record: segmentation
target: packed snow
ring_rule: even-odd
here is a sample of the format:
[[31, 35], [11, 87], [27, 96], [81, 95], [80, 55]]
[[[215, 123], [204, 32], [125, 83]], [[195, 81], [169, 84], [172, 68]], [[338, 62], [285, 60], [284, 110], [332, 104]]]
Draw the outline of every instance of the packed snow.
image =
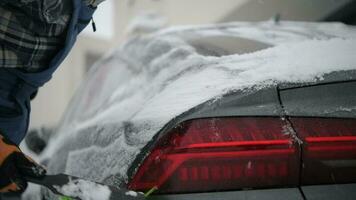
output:
[[[261, 23], [234, 23], [217, 25], [170, 28], [147, 36], [134, 37], [96, 65], [74, 99], [56, 135], [52, 140], [43, 158], [50, 158], [49, 167], [50, 173], [63, 172], [97, 181], [119, 185], [127, 180], [127, 171], [138, 153], [166, 123], [188, 110], [209, 100], [218, 99], [223, 95], [233, 91], [244, 90], [257, 86], [261, 88], [286, 82], [311, 82], [322, 80], [324, 75], [336, 71], [351, 70], [356, 69], [356, 29], [342, 24], [281, 22], [277, 25], [270, 22]], [[201, 55], [190, 43], [195, 38], [213, 37], [230, 37], [254, 39], [272, 46], [255, 52], [222, 56]]]
[[127, 191], [125, 194], [128, 196], [137, 197], [138, 193], [134, 191]]
[[338, 107], [330, 109], [324, 110], [324, 114], [326, 115], [330, 115], [332, 114], [345, 112], [348, 113], [352, 112], [356, 112], [356, 106], [352, 107], [345, 107], [339, 106], [341, 107]]
[[78, 198], [81, 200], [109, 200], [111, 193], [110, 189], [106, 186], [87, 181], [81, 180], [71, 180], [68, 184], [61, 186], [54, 186], [55, 189], [62, 194], [66, 196], [74, 198]]

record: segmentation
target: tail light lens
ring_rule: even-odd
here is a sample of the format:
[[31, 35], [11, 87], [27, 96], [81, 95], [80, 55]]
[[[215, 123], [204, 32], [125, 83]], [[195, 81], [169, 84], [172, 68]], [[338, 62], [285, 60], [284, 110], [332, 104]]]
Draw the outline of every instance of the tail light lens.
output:
[[133, 190], [145, 191], [155, 187], [159, 188], [158, 193], [179, 193], [213, 191], [254, 188], [286, 187], [298, 185], [299, 167], [299, 149], [293, 142], [290, 135], [286, 133], [287, 128], [285, 122], [279, 118], [213, 118], [188, 121], [181, 124], [162, 137], [140, 167], [129, 184], [129, 188]]
[[303, 164], [302, 175], [302, 184], [306, 185], [344, 183], [356, 183], [356, 119], [331, 119], [309, 118], [294, 118], [296, 119], [291, 119], [295, 129], [299, 135], [304, 141], [304, 147], [302, 153]]

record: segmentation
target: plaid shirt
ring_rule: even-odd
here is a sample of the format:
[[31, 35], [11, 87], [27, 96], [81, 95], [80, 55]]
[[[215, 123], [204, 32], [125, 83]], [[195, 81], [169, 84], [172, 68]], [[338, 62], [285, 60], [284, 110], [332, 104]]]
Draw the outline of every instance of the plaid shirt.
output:
[[64, 38], [62, 34], [70, 20], [71, 4], [70, 0], [1, 0], [0, 5], [0, 67], [16, 67], [24, 69], [26, 71], [36, 71], [47, 67], [48, 63], [58, 50], [62, 47]]
[[[34, 72], [46, 68], [53, 57], [63, 46], [64, 40], [64, 33], [70, 20], [72, 9], [72, 0], [0, 0], [0, 67], [18, 68], [30, 72]], [[96, 6], [104, 0], [83, 0], [87, 5]]]

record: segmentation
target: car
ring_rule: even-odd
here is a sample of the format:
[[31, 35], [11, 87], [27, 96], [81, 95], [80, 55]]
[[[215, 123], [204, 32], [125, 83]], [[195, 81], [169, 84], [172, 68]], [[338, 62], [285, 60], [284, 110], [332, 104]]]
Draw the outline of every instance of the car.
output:
[[[356, 28], [339, 23], [281, 22], [267, 21], [263, 22], [237, 22], [220, 24], [172, 27], [147, 35], [132, 38], [94, 65], [69, 106], [60, 125], [44, 151], [42, 159], [47, 161], [49, 174], [65, 173], [103, 183], [142, 192], [153, 191], [150, 199], [179, 200], [202, 199], [206, 200], [267, 199], [305, 199], [309, 200], [326, 199], [356, 199]], [[48, 190], [42, 190], [43, 199], [56, 199]]]

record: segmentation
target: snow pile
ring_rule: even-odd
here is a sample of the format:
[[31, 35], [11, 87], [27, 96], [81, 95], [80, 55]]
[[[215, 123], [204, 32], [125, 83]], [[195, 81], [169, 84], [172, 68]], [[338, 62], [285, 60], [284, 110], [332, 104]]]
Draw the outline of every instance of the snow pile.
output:
[[[277, 26], [269, 22], [253, 24], [245, 23], [203, 27], [194, 27], [170, 29], [148, 36], [134, 38], [121, 47], [109, 57], [96, 66], [69, 108], [57, 137], [52, 140], [46, 155], [52, 158], [49, 164], [50, 173], [64, 172], [93, 180], [116, 184], [126, 181], [128, 169], [139, 152], [166, 123], [190, 109], [204, 102], [219, 98], [223, 95], [238, 90], [245, 90], [256, 86], [262, 88], [284, 82], [312, 82], [322, 79], [325, 74], [336, 71], [356, 69], [356, 29], [341, 25], [327, 24], [281, 23]], [[248, 54], [221, 56], [205, 56], [198, 54], [195, 48], [190, 45], [187, 39], [207, 37], [214, 35], [252, 38], [276, 46]]]
[[324, 110], [324, 113], [322, 114], [329, 115], [342, 112], [348, 113], [352, 112], [356, 113], [356, 106], [352, 107], [345, 107], [342, 106], [334, 108]]
[[128, 196], [137, 197], [138, 195], [138, 193], [134, 191], [128, 191], [124, 194]]
[[34, 184], [29, 183], [27, 188], [25, 192], [22, 194], [21, 199], [24, 200], [37, 200], [41, 199], [41, 186]]
[[91, 182], [82, 180], [71, 180], [68, 184], [61, 186], [54, 186], [55, 189], [59, 192], [66, 196], [74, 198], [78, 198], [82, 200], [109, 200], [111, 193], [110, 189], [106, 186], [105, 186]]

